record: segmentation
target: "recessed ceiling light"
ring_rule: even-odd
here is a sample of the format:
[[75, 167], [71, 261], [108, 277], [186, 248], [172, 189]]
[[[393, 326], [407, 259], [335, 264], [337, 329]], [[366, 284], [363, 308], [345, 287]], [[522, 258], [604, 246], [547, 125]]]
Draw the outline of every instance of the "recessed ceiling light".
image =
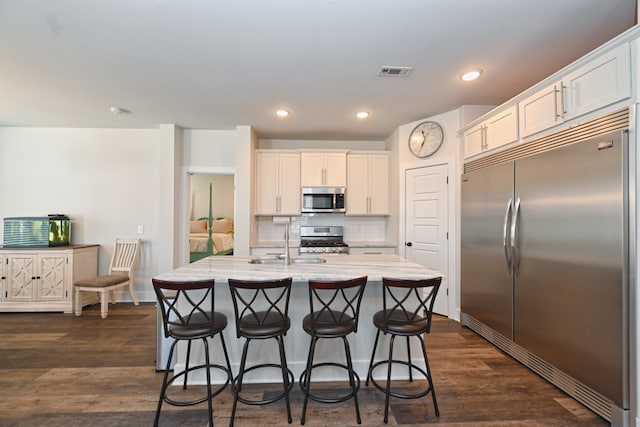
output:
[[369, 112], [365, 111], [360, 111], [356, 113], [356, 117], [359, 119], [365, 119], [369, 117]]
[[115, 106], [111, 106], [110, 109], [111, 113], [115, 115], [127, 114], [131, 112], [130, 111], [120, 107]]
[[474, 69], [466, 72], [461, 75], [460, 79], [464, 81], [472, 81], [478, 78], [482, 73], [482, 69], [477, 68], [479, 69]]
[[276, 115], [283, 118], [288, 116], [290, 114], [288, 110], [284, 109], [280, 109], [276, 111]]

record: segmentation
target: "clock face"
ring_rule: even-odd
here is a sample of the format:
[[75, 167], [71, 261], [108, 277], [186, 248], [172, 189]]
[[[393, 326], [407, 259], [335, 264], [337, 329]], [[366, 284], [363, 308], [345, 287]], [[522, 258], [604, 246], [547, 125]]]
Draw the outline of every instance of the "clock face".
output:
[[409, 148], [414, 155], [421, 158], [427, 157], [435, 153], [443, 143], [444, 135], [442, 127], [436, 122], [429, 121], [418, 124], [409, 136]]

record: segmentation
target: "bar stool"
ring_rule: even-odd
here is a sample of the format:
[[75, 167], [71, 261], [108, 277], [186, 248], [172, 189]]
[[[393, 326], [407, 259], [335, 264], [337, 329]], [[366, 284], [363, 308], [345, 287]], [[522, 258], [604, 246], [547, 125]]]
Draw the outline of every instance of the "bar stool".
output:
[[[213, 427], [213, 416], [212, 399], [221, 392], [231, 380], [232, 374], [227, 350], [222, 332], [227, 327], [227, 318], [224, 314], [214, 311], [215, 305], [214, 280], [182, 281], [171, 281], [152, 279], [153, 286], [162, 315], [164, 334], [165, 338], [173, 338], [169, 353], [154, 423], [157, 427], [163, 402], [176, 406], [189, 406], [208, 401], [209, 424]], [[168, 387], [181, 377], [183, 378], [183, 389], [187, 389], [187, 380], [188, 374], [204, 368], [206, 374], [207, 392], [206, 396], [188, 401], [178, 401], [168, 396], [167, 391]], [[185, 370], [169, 378], [170, 365], [175, 347], [178, 341], [188, 341]], [[224, 355], [226, 362], [226, 366], [210, 363], [208, 339], [219, 334]], [[189, 366], [191, 353], [191, 344], [193, 340], [202, 340], [204, 349], [205, 363], [194, 366]], [[213, 390], [211, 383], [211, 369], [221, 370], [226, 376], [225, 382]]]
[[[293, 373], [287, 366], [284, 344], [284, 337], [291, 326], [288, 311], [292, 280], [289, 276], [289, 278], [265, 281], [252, 281], [228, 279], [234, 307], [237, 336], [245, 338], [238, 375], [232, 380], [232, 389], [234, 396], [230, 426], [234, 425], [236, 409], [238, 401], [248, 405], [263, 405], [272, 403], [284, 398], [286, 403], [288, 422], [292, 422], [289, 393], [294, 383]], [[264, 368], [277, 368], [281, 370], [283, 385], [283, 392], [261, 400], [251, 400], [240, 395], [245, 374], [255, 370]], [[247, 368], [246, 363], [247, 355], [250, 342], [255, 339], [261, 340], [274, 338], [278, 343], [280, 363], [259, 363]]]
[[[300, 376], [299, 383], [304, 395], [304, 401], [301, 419], [301, 424], [304, 426], [307, 406], [309, 399], [323, 403], [337, 403], [353, 398], [356, 412], [357, 423], [361, 425], [361, 420], [357, 396], [360, 385], [360, 380], [353, 368], [350, 349], [347, 338], [349, 334], [357, 332], [358, 319], [361, 301], [368, 278], [364, 276], [355, 279], [336, 281], [327, 281], [309, 280], [308, 286], [309, 290], [310, 312], [303, 318], [303, 330], [311, 336], [310, 347], [306, 367]], [[350, 388], [347, 394], [340, 396], [322, 396], [311, 392], [311, 379], [313, 369], [324, 366], [332, 366], [347, 370]], [[314, 363], [314, 356], [316, 345], [321, 338], [341, 338], [344, 344], [345, 356], [345, 363], [326, 362]]]
[[[385, 402], [384, 423], [388, 423], [388, 413], [390, 396], [405, 399], [421, 398], [431, 392], [436, 416], [440, 416], [430, 369], [423, 334], [429, 333], [432, 319], [433, 307], [442, 277], [428, 279], [410, 280], [383, 278], [383, 310], [374, 314], [372, 323], [378, 328], [367, 375], [366, 386], [371, 379], [374, 386], [385, 393]], [[428, 380], [428, 387], [424, 390], [414, 393], [403, 393], [391, 389], [391, 372], [393, 363], [406, 365], [409, 369], [409, 380], [413, 381], [413, 369], [419, 372]], [[374, 357], [381, 332], [391, 335], [388, 359], [380, 361], [374, 364]], [[410, 337], [417, 337], [421, 345], [426, 371], [412, 362], [410, 348]], [[405, 336], [407, 340], [407, 361], [393, 359], [393, 347], [396, 336]], [[384, 387], [373, 378], [372, 372], [376, 367], [387, 364], [387, 379]]]

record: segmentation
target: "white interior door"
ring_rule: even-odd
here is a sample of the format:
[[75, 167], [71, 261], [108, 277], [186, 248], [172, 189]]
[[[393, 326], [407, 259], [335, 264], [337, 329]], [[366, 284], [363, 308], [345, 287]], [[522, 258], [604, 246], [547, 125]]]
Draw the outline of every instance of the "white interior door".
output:
[[434, 312], [448, 316], [448, 245], [448, 216], [447, 185], [448, 165], [441, 164], [406, 170], [405, 178], [405, 246], [405, 252], [406, 258], [428, 268], [440, 271], [444, 276], [434, 307]]

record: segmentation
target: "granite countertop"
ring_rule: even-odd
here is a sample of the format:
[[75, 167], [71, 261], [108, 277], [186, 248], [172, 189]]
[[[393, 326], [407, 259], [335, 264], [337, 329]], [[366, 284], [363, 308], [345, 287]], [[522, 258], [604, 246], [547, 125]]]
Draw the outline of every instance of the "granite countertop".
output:
[[[157, 279], [172, 280], [193, 280], [213, 278], [217, 281], [222, 281], [226, 282], [229, 277], [242, 280], [267, 280], [292, 276], [294, 281], [323, 280], [342, 280], [366, 275], [370, 281], [381, 281], [382, 277], [391, 277], [405, 279], [432, 278], [443, 275], [437, 271], [429, 269], [400, 257], [398, 255], [382, 254], [379, 255], [334, 255], [322, 256], [327, 262], [318, 264], [294, 263], [289, 265], [277, 264], [252, 264], [248, 261], [253, 257], [235, 256], [211, 256], [193, 263], [159, 275]], [[304, 257], [319, 258], [314, 255], [299, 255], [291, 258], [300, 258]]]

